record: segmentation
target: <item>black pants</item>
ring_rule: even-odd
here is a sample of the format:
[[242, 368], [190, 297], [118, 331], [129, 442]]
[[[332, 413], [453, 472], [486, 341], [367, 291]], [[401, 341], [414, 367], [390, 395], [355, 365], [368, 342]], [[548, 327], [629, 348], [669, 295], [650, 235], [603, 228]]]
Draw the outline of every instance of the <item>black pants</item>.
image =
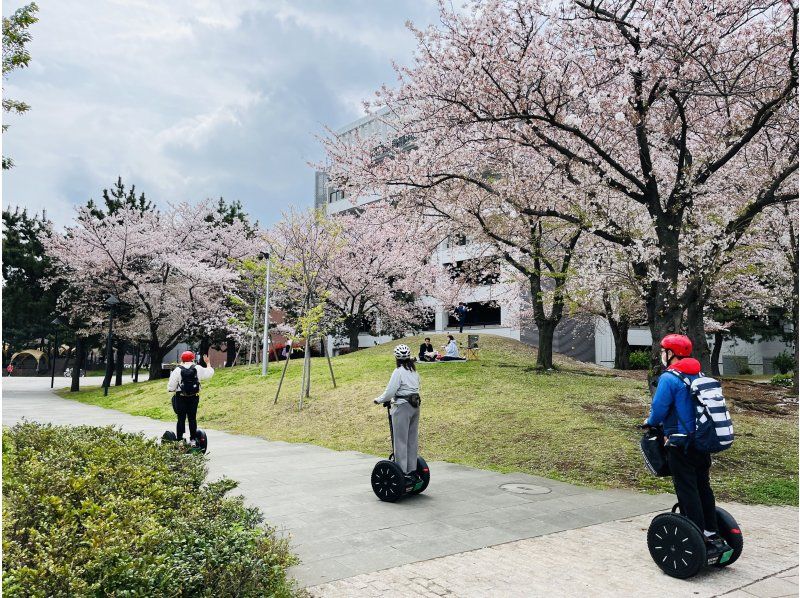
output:
[[669, 447], [667, 451], [668, 460], [672, 475], [675, 491], [683, 514], [691, 520], [702, 530], [717, 531], [715, 499], [709, 480], [709, 471], [711, 464], [711, 456], [707, 453], [700, 453], [691, 448], [687, 451], [679, 447]]
[[465, 324], [465, 320], [464, 319], [460, 319], [459, 322], [459, 333], [463, 333], [463, 328]]
[[176, 429], [176, 433], [179, 440], [182, 439], [185, 432], [185, 423], [188, 416], [190, 440], [195, 439], [197, 428], [196, 416], [199, 402], [199, 396], [183, 396], [175, 394], [172, 401], [174, 411], [178, 417]]

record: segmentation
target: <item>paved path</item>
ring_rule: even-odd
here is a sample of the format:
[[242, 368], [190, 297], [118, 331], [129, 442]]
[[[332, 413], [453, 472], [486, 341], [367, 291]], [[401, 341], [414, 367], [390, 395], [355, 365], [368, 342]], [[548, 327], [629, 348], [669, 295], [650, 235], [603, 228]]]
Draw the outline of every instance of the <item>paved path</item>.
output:
[[[210, 430], [209, 472], [212, 479], [226, 475], [240, 482], [239, 489], [249, 503], [262, 509], [268, 522], [292, 538], [293, 548], [304, 561], [291, 572], [303, 585], [313, 586], [405, 565], [439, 557], [469, 558], [492, 546], [610, 522], [660, 510], [672, 504], [672, 496], [651, 496], [621, 491], [597, 491], [524, 474], [502, 474], [441, 462], [431, 462], [432, 482], [425, 494], [394, 504], [381, 503], [374, 496], [369, 485], [369, 476], [376, 457], [355, 452], [338, 452], [307, 444], [292, 444]], [[169, 424], [59, 398], [49, 391], [49, 381], [38, 379], [3, 379], [3, 424], [10, 425], [24, 418], [61, 424], [120, 425], [122, 429], [160, 436]], [[590, 550], [570, 562], [568, 569], [579, 570], [583, 558], [598, 562]], [[636, 541], [638, 562], [646, 562], [653, 572], [641, 537]], [[535, 493], [516, 494], [520, 484], [530, 485]], [[350, 595], [329, 585], [319, 591]]]
[[654, 597], [675, 596], [740, 598], [798, 596], [798, 512], [796, 508], [730, 505], [745, 534], [745, 551], [738, 562], [724, 570], [714, 568], [703, 571], [691, 580], [679, 580], [663, 575], [648, 556], [645, 539], [651, 515], [638, 516], [407, 565], [313, 587], [309, 592], [316, 598], [384, 598], [437, 597], [482, 598], [486, 597], [619, 596]]

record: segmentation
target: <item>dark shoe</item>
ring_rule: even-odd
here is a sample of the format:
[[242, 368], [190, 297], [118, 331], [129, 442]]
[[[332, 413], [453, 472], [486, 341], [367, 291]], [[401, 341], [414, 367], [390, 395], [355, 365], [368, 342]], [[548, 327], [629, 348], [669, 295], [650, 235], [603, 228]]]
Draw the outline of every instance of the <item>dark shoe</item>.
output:
[[732, 549], [722, 537], [715, 533], [714, 535], [705, 537], [706, 546], [709, 557], [720, 555]]

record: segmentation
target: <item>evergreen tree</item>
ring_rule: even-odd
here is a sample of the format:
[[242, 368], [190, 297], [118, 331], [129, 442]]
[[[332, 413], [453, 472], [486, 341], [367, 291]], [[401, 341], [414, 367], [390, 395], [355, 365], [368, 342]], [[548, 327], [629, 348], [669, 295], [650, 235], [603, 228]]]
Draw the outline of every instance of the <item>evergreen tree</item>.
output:
[[104, 207], [99, 207], [92, 198], [87, 202], [87, 206], [91, 214], [100, 219], [114, 215], [124, 208], [131, 208], [136, 210], [141, 213], [155, 210], [155, 205], [150, 201], [145, 198], [145, 194], [141, 192], [137, 198], [135, 186], [133, 184], [127, 192], [120, 176], [111, 190], [104, 188], [102, 194]]
[[30, 342], [47, 334], [51, 327], [50, 323], [56, 311], [56, 301], [61, 289], [58, 285], [48, 286], [47, 282], [54, 277], [54, 268], [51, 260], [44, 251], [43, 239], [50, 234], [50, 224], [43, 215], [31, 215], [24, 209], [7, 207], [2, 213], [3, 229], [2, 265], [3, 291], [2, 295], [3, 339], [10, 351], [26, 347]]

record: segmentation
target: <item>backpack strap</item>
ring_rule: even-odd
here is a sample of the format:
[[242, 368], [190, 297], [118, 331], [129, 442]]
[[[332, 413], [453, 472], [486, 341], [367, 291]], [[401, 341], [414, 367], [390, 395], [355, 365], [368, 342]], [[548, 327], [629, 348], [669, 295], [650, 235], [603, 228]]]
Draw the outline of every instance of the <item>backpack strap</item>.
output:
[[[671, 369], [667, 369], [666, 372], [670, 372], [680, 379], [688, 388], [690, 397], [699, 402], [693, 389], [690, 381], [685, 375], [680, 372]], [[691, 434], [688, 427], [681, 417], [679, 411], [675, 405], [675, 413], [677, 418], [681, 424], [687, 432], [687, 434]]]

